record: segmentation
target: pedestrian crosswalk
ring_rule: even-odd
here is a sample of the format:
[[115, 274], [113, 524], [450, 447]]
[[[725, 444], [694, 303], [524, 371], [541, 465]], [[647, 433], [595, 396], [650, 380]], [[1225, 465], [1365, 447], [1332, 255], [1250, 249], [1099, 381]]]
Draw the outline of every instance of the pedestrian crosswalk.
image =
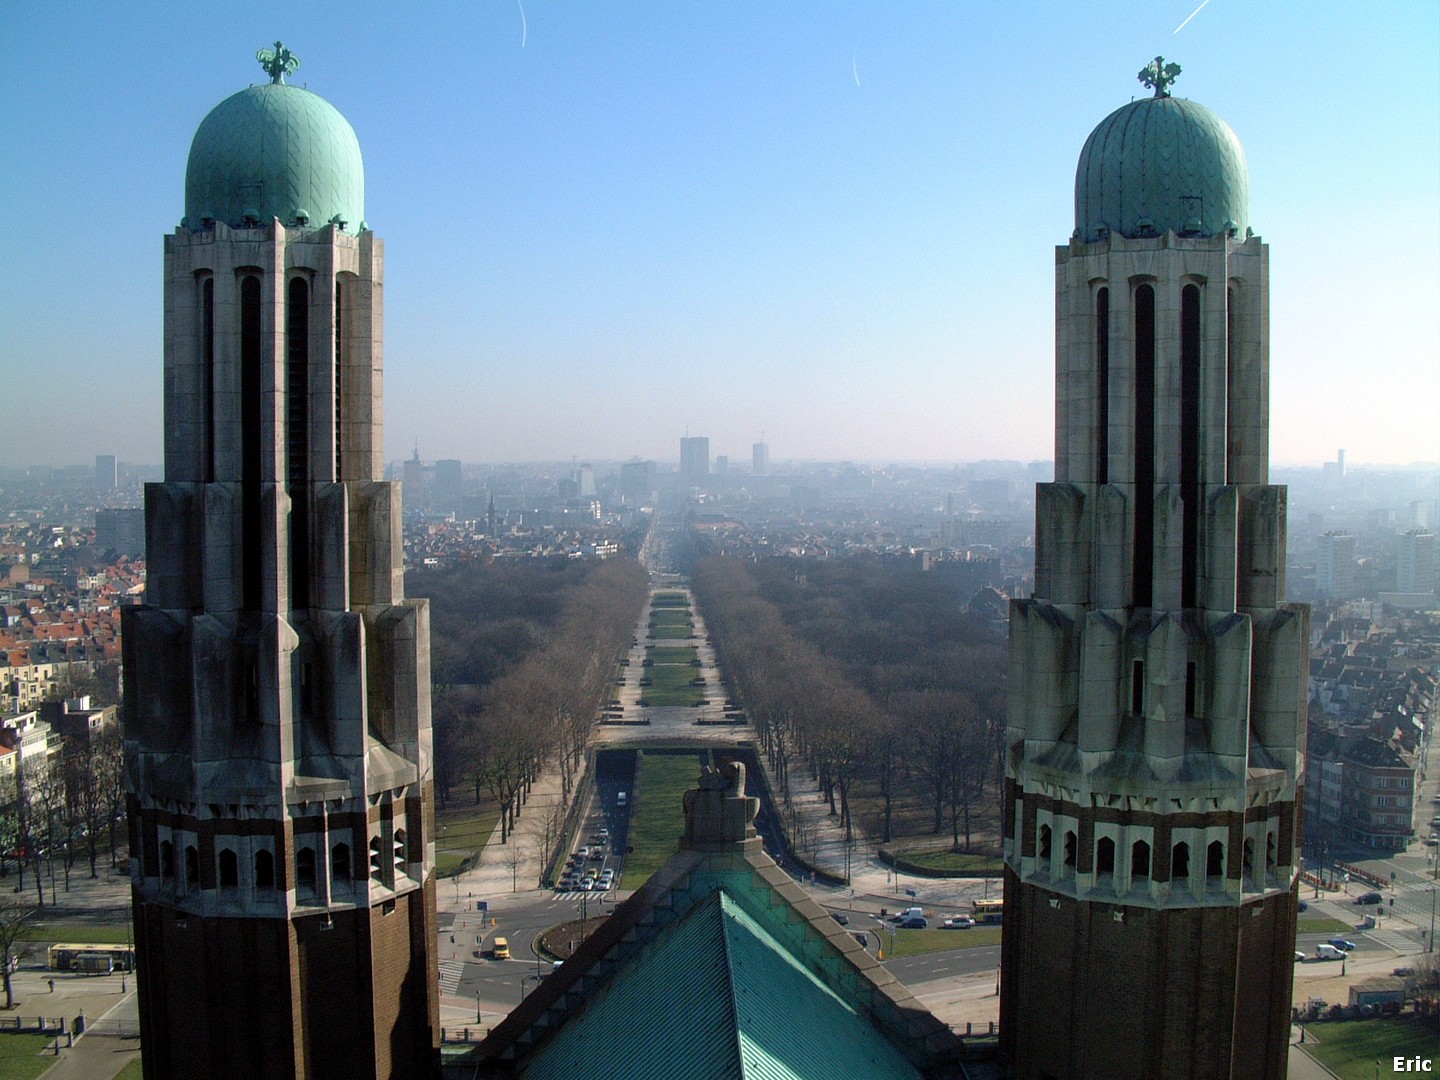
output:
[[439, 965], [439, 983], [441, 991], [452, 994], [458, 993], [464, 966], [463, 960], [440, 960]]
[[1373, 930], [1367, 932], [1364, 936], [1403, 954], [1408, 954], [1420, 951], [1420, 946], [1409, 934], [1398, 931], [1390, 930]]

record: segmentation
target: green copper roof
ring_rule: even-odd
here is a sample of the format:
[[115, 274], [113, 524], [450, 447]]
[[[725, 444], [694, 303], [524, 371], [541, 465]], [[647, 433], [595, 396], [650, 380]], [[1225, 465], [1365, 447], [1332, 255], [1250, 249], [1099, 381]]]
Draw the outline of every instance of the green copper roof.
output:
[[1110, 114], [1092, 132], [1081, 151], [1075, 182], [1076, 231], [1083, 241], [1100, 240], [1108, 231], [1132, 238], [1173, 232], [1183, 235], [1209, 236], [1233, 230], [1243, 238], [1248, 228], [1248, 173], [1243, 149], [1233, 130], [1217, 115], [1191, 100], [1162, 96], [1134, 101]]
[[302, 216], [315, 228], [334, 220], [345, 221], [351, 231], [358, 231], [364, 218], [364, 175], [359, 143], [351, 126], [337, 110], [321, 97], [300, 87], [273, 83], [249, 87], [220, 103], [202, 121], [193, 140], [187, 168], [185, 210], [187, 224], [194, 229], [207, 217], [237, 227], [248, 220], [267, 223], [273, 218], [290, 227]]
[[724, 891], [715, 891], [660, 933], [604, 985], [525, 1063], [525, 1080], [629, 1080], [636, 1077], [704, 1077], [708, 1080], [823, 1080], [861, 1075], [872, 1080], [919, 1080], [921, 1074], [886, 1037], [831, 989]]

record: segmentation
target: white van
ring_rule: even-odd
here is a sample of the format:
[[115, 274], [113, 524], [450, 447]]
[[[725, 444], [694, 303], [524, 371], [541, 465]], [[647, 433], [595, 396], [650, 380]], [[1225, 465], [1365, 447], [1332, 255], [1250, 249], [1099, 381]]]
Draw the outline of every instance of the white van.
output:
[[1330, 960], [1341, 959], [1345, 956], [1345, 952], [1332, 945], [1325, 943], [1316, 945], [1315, 954], [1316, 959], [1321, 960]]

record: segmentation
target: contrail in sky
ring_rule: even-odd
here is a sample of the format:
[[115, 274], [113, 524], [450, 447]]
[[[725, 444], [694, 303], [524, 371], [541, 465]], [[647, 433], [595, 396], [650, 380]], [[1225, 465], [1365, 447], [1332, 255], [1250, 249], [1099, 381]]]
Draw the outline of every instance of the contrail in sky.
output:
[[1198, 7], [1175, 29], [1174, 34], [1178, 34], [1190, 21], [1194, 19], [1205, 6], [1207, 6], [1210, 0], [1202, 0]]
[[856, 52], [852, 54], [852, 71], [856, 85], [860, 88], [861, 84], [858, 74], [857, 58], [858, 54], [858, 49]]
[[522, 1], [517, 0], [522, 20], [522, 50], [525, 46], [528, 33], [528, 28]]

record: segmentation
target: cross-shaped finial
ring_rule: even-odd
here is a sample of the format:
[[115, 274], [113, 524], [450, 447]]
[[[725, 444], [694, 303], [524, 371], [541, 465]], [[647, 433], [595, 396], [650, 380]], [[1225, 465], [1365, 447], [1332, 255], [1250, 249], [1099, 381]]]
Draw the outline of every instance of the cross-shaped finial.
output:
[[277, 39], [273, 49], [262, 49], [257, 52], [256, 58], [270, 77], [273, 84], [283, 84], [285, 75], [293, 73], [300, 65], [300, 60]]
[[1158, 56], [1137, 74], [1137, 78], [1145, 87], [1154, 89], [1154, 97], [1159, 98], [1169, 96], [1169, 87], [1181, 72], [1181, 67], [1176, 63], [1165, 64], [1163, 56]]

